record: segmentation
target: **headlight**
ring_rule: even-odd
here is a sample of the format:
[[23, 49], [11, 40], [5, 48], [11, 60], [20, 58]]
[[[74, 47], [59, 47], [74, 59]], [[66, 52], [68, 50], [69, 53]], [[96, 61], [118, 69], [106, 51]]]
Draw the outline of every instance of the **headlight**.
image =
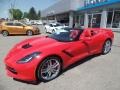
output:
[[28, 55], [21, 59], [17, 61], [17, 63], [22, 64], [23, 63], [27, 63], [31, 61], [35, 58], [41, 53], [39, 52], [35, 52], [33, 53]]

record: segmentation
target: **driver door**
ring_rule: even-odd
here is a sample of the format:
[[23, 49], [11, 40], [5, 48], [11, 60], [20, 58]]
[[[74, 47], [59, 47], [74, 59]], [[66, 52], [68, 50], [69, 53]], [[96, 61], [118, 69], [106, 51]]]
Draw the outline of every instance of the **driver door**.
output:
[[24, 26], [20, 23], [14, 23], [14, 30], [16, 34], [25, 34]]
[[[100, 44], [101, 41], [103, 36], [99, 33], [99, 30], [91, 29], [86, 29], [84, 33], [83, 34], [82, 36], [81, 34], [81, 39], [85, 45], [86, 44], [88, 46], [89, 54], [91, 55], [99, 53], [101, 48], [101, 42]], [[95, 32], [94, 33], [94, 31], [95, 31]]]
[[69, 43], [69, 45], [70, 45], [68, 49], [66, 49], [66, 53], [67, 52], [72, 55], [70, 56], [72, 57], [70, 61], [69, 60], [69, 64], [72, 64], [74, 62], [79, 61], [79, 60], [84, 58], [89, 55], [88, 46], [85, 44], [80, 40], [76, 41], [74, 41]]

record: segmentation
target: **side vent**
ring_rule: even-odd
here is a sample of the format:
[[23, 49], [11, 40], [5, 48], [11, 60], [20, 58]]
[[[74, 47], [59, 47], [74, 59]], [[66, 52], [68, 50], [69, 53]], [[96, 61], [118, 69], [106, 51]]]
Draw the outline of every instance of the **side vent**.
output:
[[61, 51], [70, 57], [75, 57], [73, 55], [65, 50]]

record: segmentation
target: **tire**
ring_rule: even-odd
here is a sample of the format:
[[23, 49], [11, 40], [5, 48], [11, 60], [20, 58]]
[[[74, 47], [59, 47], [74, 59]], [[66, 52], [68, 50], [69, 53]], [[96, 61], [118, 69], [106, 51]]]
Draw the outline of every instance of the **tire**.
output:
[[33, 35], [33, 31], [29, 30], [25, 33], [29, 36], [32, 36]]
[[37, 76], [38, 80], [45, 82], [51, 81], [52, 80], [59, 76], [60, 72], [61, 72], [62, 66], [59, 58], [57, 57], [49, 57], [44, 60], [43, 61], [39, 66], [37, 70]]
[[108, 54], [111, 50], [112, 43], [111, 40], [106, 40], [103, 46], [102, 53], [104, 55]]
[[53, 28], [52, 33], [55, 33], [55, 30]]
[[9, 32], [5, 30], [3, 32], [2, 30], [2, 35], [5, 37], [9, 35]]

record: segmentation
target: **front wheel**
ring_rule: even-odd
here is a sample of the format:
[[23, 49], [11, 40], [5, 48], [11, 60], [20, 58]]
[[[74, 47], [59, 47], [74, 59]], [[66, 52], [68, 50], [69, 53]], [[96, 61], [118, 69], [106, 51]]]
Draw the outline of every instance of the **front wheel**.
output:
[[111, 47], [112, 43], [111, 40], [106, 40], [103, 46], [102, 53], [103, 55], [107, 54], [111, 51]]
[[39, 80], [41, 80], [45, 82], [52, 80], [58, 76], [60, 74], [61, 70], [61, 63], [59, 58], [55, 57], [49, 57], [45, 59], [40, 65], [37, 71], [37, 75]]
[[9, 32], [5, 30], [3, 32], [2, 30], [2, 35], [5, 37], [9, 35]]

